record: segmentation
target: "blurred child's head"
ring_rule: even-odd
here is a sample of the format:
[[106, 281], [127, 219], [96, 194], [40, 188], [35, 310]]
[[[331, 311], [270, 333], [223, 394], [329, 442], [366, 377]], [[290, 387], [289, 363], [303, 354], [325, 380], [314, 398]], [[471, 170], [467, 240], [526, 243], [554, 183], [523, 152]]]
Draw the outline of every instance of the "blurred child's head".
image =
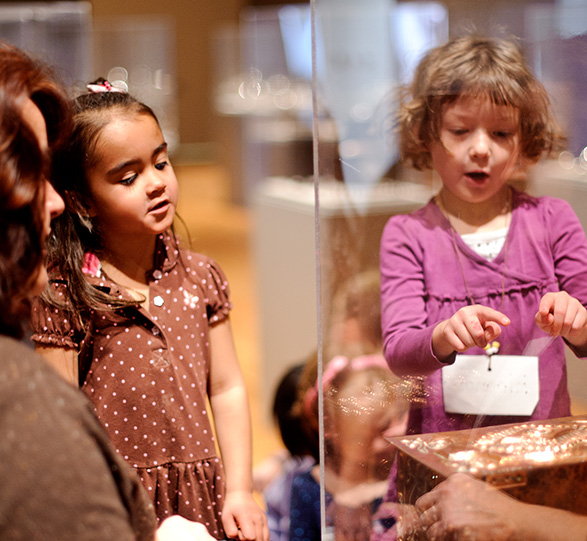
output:
[[544, 88], [531, 72], [518, 45], [511, 41], [470, 36], [455, 39], [428, 52], [418, 66], [407, 98], [401, 106], [400, 117], [401, 152], [403, 159], [418, 169], [432, 169], [431, 145], [440, 139], [440, 130], [443, 114], [447, 107], [462, 99], [473, 98], [485, 100], [493, 105], [513, 108], [519, 121], [519, 147], [520, 157], [524, 163], [533, 163], [559, 147], [564, 138], [551, 115], [549, 98]]
[[[337, 356], [327, 364], [323, 376], [326, 459], [333, 469], [340, 472], [345, 466], [385, 476], [391, 463], [394, 452], [386, 437], [406, 434], [409, 405], [409, 384], [392, 373], [382, 355], [365, 355], [351, 358]], [[307, 409], [316, 402], [317, 387], [307, 394]]]
[[331, 318], [327, 343], [328, 350], [325, 355], [332, 356], [339, 354], [351, 355], [361, 353], [375, 353], [380, 352], [382, 347], [381, 328], [380, 291], [380, 274], [379, 269], [371, 269], [359, 273], [346, 280], [333, 296]]
[[[318, 443], [317, 424], [306, 418], [302, 408], [296, 407], [300, 396], [315, 382], [317, 362], [316, 355], [312, 355], [307, 362], [295, 365], [288, 369], [280, 381], [275, 393], [273, 405], [273, 416], [278, 426], [283, 443], [291, 455], [297, 457], [312, 456], [318, 460]], [[313, 378], [309, 377], [309, 372], [313, 372]]]

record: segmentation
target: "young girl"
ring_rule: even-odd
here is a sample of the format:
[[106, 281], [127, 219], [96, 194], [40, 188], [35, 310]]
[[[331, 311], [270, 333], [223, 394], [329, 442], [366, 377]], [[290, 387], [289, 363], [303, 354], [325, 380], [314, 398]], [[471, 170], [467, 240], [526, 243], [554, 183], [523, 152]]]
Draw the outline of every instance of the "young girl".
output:
[[[352, 357], [336, 356], [327, 364], [322, 381], [324, 392], [325, 472], [324, 485], [327, 492], [326, 520], [330, 531], [339, 539], [358, 541], [369, 539], [373, 516], [386, 492], [388, 475], [395, 451], [384, 437], [403, 435], [407, 426], [410, 385], [391, 373], [383, 356], [375, 354]], [[321, 539], [319, 494], [320, 488], [319, 465], [310, 470], [295, 474], [292, 483], [290, 514], [290, 541]], [[307, 417], [317, 416], [318, 387], [314, 386], [306, 392], [303, 402]]]
[[[231, 306], [226, 278], [214, 260], [179, 247], [172, 228], [178, 196], [177, 180], [168, 159], [167, 146], [153, 111], [127, 94], [115, 91], [103, 80], [75, 100], [74, 132], [67, 151], [56, 157], [55, 185], [66, 201], [67, 211], [55, 222], [50, 254], [52, 287], [43, 304], [38, 303], [33, 320], [34, 339], [40, 352], [71, 382], [79, 385], [94, 404], [95, 410], [120, 454], [136, 469], [154, 503], [159, 521], [174, 513], [204, 523], [215, 538], [268, 539], [265, 517], [252, 497], [250, 424], [246, 391], [238, 363], [228, 317]], [[226, 475], [226, 484], [207, 412], [208, 397]]]
[[[381, 241], [382, 317], [385, 357], [396, 374], [426, 376], [427, 404], [411, 412], [409, 426], [410, 433], [446, 431], [481, 426], [570, 415], [570, 401], [567, 389], [564, 341], [580, 356], [587, 356], [587, 242], [581, 225], [567, 202], [548, 197], [534, 198], [513, 188], [508, 182], [527, 166], [559, 147], [562, 138], [550, 115], [548, 95], [529, 70], [518, 47], [511, 42], [468, 36], [454, 40], [428, 53], [417, 69], [408, 100], [401, 108], [400, 121], [403, 158], [419, 169], [433, 168], [443, 182], [439, 193], [424, 208], [412, 214], [390, 218]], [[538, 356], [539, 396], [533, 411], [520, 415], [517, 403], [505, 404], [501, 415], [446, 411], [447, 388], [443, 391], [442, 368], [461, 362], [463, 353], [479, 355], [479, 364], [489, 371], [492, 355]], [[495, 393], [512, 381], [501, 381], [495, 369]], [[493, 349], [485, 356], [484, 348], [490, 344]], [[468, 382], [467, 371], [460, 374]]]

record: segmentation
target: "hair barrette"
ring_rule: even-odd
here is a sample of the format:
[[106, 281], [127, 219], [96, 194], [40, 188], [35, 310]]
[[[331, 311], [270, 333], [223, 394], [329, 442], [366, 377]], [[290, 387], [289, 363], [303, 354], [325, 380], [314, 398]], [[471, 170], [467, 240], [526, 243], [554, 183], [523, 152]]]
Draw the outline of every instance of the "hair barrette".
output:
[[[379, 367], [388, 369], [389, 367], [385, 359], [382, 355], [366, 355], [352, 358], [342, 356], [336, 356], [327, 364], [322, 376], [322, 387], [324, 392], [326, 391], [336, 376], [345, 369], [349, 369], [353, 371], [357, 371], [375, 367]], [[319, 382], [317, 380], [314, 386], [310, 387], [306, 392], [304, 399], [304, 409], [306, 414], [310, 414], [313, 404], [317, 401], [319, 390]]]
[[86, 87], [90, 93], [107, 93], [111, 92], [124, 93], [127, 91], [117, 86], [112, 85], [109, 81], [105, 80], [101, 80], [101, 81], [88, 84]]

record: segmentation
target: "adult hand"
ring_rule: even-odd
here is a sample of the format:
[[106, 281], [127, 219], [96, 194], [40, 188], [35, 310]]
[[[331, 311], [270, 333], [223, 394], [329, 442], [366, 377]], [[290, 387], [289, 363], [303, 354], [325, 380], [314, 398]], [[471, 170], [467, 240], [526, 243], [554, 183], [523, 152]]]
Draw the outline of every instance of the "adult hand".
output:
[[422, 528], [426, 530], [429, 540], [459, 540], [474, 539], [478, 541], [500, 541], [515, 538], [516, 529], [515, 519], [523, 514], [516, 513], [516, 505], [524, 505], [489, 484], [462, 473], [452, 475], [428, 493], [418, 499], [415, 506], [419, 514], [419, 518]]
[[563, 290], [559, 292], [550, 292], [544, 295], [540, 302], [539, 309], [535, 317], [536, 325], [542, 330], [552, 336], [561, 336], [567, 339], [571, 343], [575, 345], [584, 345], [587, 341], [587, 311], [583, 305], [576, 299]]
[[155, 541], [215, 541], [215, 538], [209, 534], [206, 528], [203, 524], [191, 521], [178, 515], [175, 515], [164, 520], [161, 524], [156, 533]]
[[227, 537], [237, 539], [241, 541], [269, 541], [269, 532], [265, 515], [260, 507], [255, 501], [251, 493], [243, 491], [227, 493], [224, 504], [222, 518], [223, 524]]
[[511, 324], [509, 318], [497, 310], [481, 305], [470, 305], [460, 309], [450, 318], [441, 322], [435, 327], [432, 337], [432, 347], [437, 358], [442, 361], [446, 359], [455, 352], [463, 352], [475, 346], [482, 348], [501, 334], [501, 327]]

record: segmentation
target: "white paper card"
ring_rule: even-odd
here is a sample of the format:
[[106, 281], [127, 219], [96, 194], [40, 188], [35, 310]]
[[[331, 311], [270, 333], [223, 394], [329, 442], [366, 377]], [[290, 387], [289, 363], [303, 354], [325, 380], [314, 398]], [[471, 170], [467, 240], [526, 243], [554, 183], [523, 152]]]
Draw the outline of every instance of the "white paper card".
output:
[[518, 356], [496, 355], [492, 356], [489, 371], [489, 357], [482, 355], [457, 355], [454, 364], [442, 368], [442, 377], [444, 408], [446, 412], [463, 414], [488, 415], [528, 416], [532, 414], [538, 402], [539, 396], [539, 379], [538, 356]]

